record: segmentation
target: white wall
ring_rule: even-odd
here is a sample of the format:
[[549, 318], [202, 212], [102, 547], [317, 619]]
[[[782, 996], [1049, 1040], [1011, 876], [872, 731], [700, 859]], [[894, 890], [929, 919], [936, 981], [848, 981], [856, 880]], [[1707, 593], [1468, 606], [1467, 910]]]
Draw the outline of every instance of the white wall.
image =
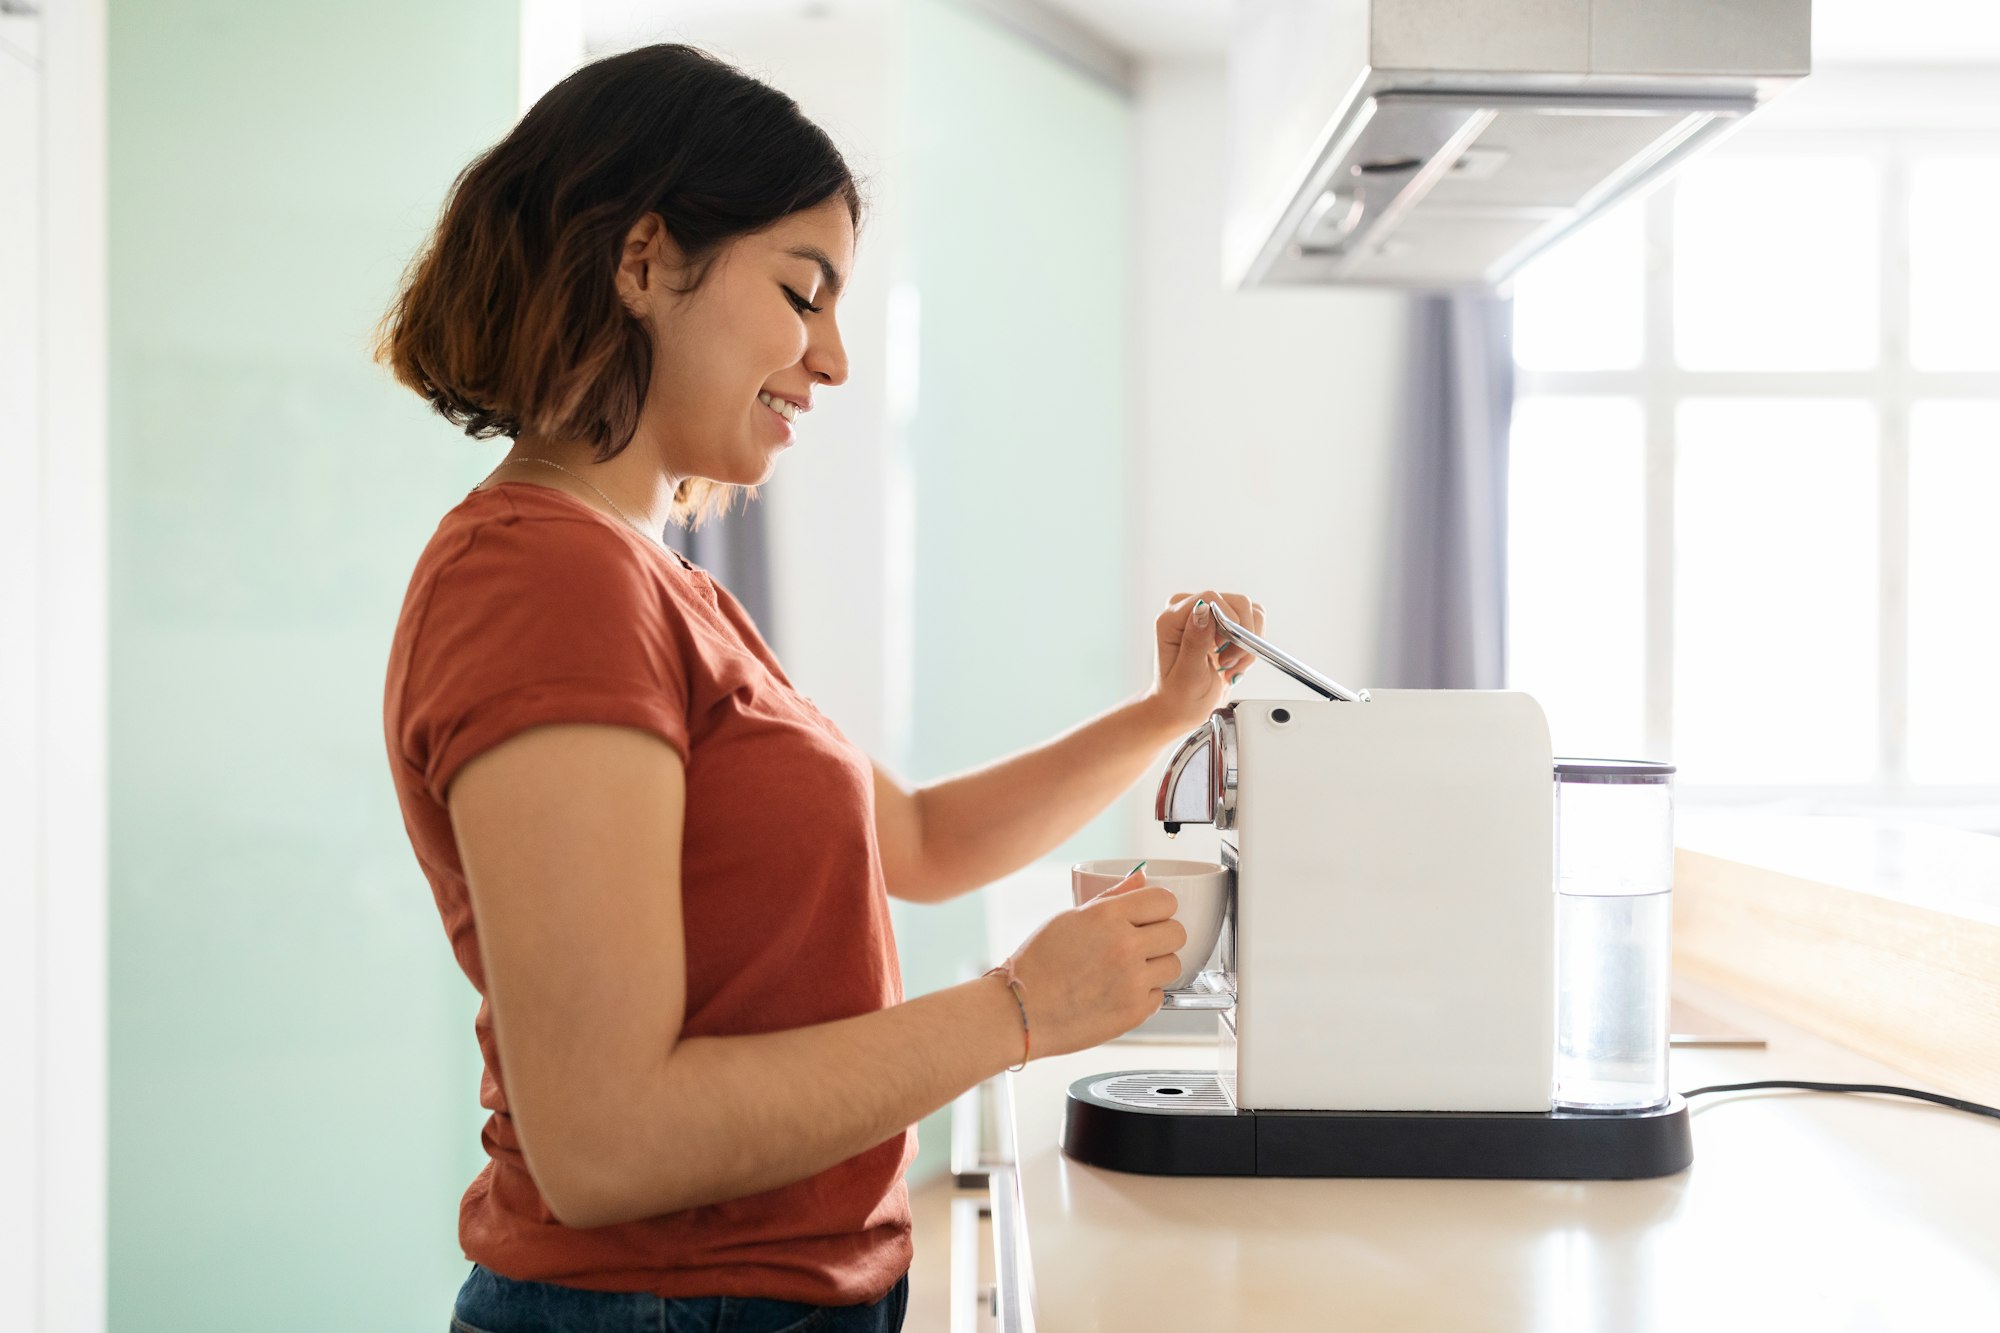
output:
[[7, 1070], [10, 1094], [0, 1098], [0, 1142], [27, 1146], [0, 1158], [0, 1327], [33, 1326], [39, 1303], [42, 1101], [40, 993], [44, 968], [39, 923], [44, 893], [38, 851], [44, 810], [38, 796], [42, 743], [38, 722], [41, 700], [39, 635], [15, 629], [39, 624], [42, 586], [38, 571], [42, 457], [40, 420], [42, 76], [27, 37], [39, 46], [39, 20], [25, 16], [0, 17], [0, 468], [26, 482], [0, 489], [0, 859], [0, 1070]]
[[[1138, 98], [1133, 276], [1130, 596], [1135, 608], [1158, 609], [1172, 593], [1209, 587], [1248, 593], [1267, 609], [1267, 638], [1341, 683], [1366, 688], [1377, 672], [1389, 527], [1390, 459], [1405, 366], [1406, 296], [1362, 289], [1225, 290], [1220, 276], [1225, 122], [1224, 72], [1218, 60], [1151, 64], [1142, 71]], [[1155, 855], [1200, 855], [1205, 829], [1191, 829], [1171, 844], [1152, 818], [1149, 786], [1125, 798], [1134, 849]], [[1301, 688], [1260, 663], [1236, 687], [1237, 697], [1298, 697]]]
[[106, 545], [105, 540], [105, 11], [102, 0], [48, 6], [47, 16], [0, 15], [0, 466], [10, 482], [0, 500], [0, 1089], [0, 1139], [8, 1148], [0, 1173], [0, 1328], [35, 1333], [86, 1333], [105, 1324]]

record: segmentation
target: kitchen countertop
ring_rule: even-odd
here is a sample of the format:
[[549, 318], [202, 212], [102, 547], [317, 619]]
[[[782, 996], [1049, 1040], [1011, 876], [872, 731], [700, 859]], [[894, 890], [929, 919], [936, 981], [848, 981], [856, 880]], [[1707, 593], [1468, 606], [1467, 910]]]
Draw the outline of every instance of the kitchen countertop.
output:
[[1676, 812], [1675, 842], [1678, 849], [1758, 867], [1807, 881], [1871, 895], [1991, 925], [2000, 925], [2000, 837], [1950, 828], [1849, 816], [1789, 815], [1682, 808]]
[[[1067, 1086], [1081, 1076], [1123, 1069], [1214, 1069], [1214, 1046], [1117, 1043], [1040, 1062], [1007, 1077], [1028, 1287], [1037, 1333], [1320, 1329], [1532, 1333], [1539, 1331], [1887, 1330], [2000, 1327], [2000, 1123], [1906, 1099], [1782, 1092], [1700, 1097], [1694, 1105], [1694, 1166], [1674, 1178], [1615, 1182], [1148, 1178], [1079, 1165], [1057, 1147]], [[1774, 1078], [1917, 1084], [1911, 1077], [1788, 1025], [1717, 989], [1677, 984], [1676, 995], [1718, 1023], [1768, 1038], [1769, 1048], [1678, 1047], [1672, 1056], [1673, 1087]]]

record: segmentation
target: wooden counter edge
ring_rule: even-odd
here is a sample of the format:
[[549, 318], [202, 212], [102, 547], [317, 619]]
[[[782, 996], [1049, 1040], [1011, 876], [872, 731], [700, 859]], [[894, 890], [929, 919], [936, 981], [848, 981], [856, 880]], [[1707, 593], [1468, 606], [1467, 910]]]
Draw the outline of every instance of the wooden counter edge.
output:
[[2000, 1104], [2000, 926], [1681, 848], [1675, 858], [1673, 950], [1674, 974], [1733, 991], [1775, 1016], [1907, 1072], [1935, 1091]]

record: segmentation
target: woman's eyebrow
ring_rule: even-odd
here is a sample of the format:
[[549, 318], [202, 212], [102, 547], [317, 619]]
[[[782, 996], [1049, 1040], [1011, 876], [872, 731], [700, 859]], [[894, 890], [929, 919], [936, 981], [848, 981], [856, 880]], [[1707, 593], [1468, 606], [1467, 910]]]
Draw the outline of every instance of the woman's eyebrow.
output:
[[820, 267], [824, 280], [834, 296], [838, 298], [841, 294], [844, 283], [828, 256], [819, 248], [808, 245], [795, 246], [786, 252], [790, 255], [814, 262]]

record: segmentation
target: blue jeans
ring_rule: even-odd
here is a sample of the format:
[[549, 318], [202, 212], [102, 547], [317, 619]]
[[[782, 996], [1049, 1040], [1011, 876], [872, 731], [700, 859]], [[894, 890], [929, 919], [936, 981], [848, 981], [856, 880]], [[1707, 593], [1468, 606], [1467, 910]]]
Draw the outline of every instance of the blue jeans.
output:
[[732, 1297], [661, 1298], [645, 1293], [606, 1293], [507, 1278], [475, 1263], [457, 1298], [451, 1325], [452, 1333], [900, 1333], [909, 1299], [907, 1274], [879, 1301], [871, 1305], [825, 1306], [760, 1298]]

